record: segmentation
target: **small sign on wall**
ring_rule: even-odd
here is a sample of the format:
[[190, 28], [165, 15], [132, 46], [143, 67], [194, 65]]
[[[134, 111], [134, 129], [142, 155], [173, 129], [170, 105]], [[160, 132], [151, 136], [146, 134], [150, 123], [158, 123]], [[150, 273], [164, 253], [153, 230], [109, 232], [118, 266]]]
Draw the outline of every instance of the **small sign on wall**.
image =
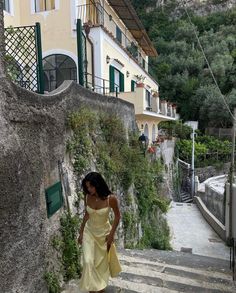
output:
[[58, 211], [63, 205], [63, 198], [62, 187], [61, 182], [57, 182], [57, 183], [51, 186], [45, 190], [45, 194], [47, 207], [47, 213], [49, 219], [56, 211]]

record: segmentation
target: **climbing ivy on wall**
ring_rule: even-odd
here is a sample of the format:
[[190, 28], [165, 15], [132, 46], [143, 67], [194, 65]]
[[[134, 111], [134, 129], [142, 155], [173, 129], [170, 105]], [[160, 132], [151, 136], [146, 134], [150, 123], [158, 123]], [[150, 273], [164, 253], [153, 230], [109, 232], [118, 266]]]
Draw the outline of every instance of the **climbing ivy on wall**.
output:
[[[152, 161], [148, 156], [144, 157], [138, 142], [138, 134], [134, 132], [127, 133], [121, 120], [114, 115], [110, 115], [106, 113], [98, 113], [90, 111], [86, 108], [82, 108], [79, 112], [73, 113], [68, 117], [68, 123], [73, 132], [73, 136], [68, 142], [67, 148], [72, 158], [76, 174], [79, 180], [88, 172], [95, 169], [103, 175], [113, 191], [122, 194], [124, 210], [123, 215], [123, 222], [125, 237], [125, 243], [128, 247], [135, 245], [133, 239], [138, 237], [138, 223], [141, 223], [144, 230], [148, 221], [150, 213], [157, 207], [161, 213], [165, 213], [168, 208], [168, 202], [164, 197], [159, 194], [160, 187], [162, 180], [162, 164], [157, 160]], [[136, 213], [132, 202], [132, 197], [130, 193], [130, 187], [137, 199], [135, 204], [139, 207]], [[151, 239], [146, 235], [146, 239], [144, 243], [147, 246], [151, 246]], [[164, 233], [169, 233], [165, 228]], [[165, 248], [163, 245], [158, 248]]]

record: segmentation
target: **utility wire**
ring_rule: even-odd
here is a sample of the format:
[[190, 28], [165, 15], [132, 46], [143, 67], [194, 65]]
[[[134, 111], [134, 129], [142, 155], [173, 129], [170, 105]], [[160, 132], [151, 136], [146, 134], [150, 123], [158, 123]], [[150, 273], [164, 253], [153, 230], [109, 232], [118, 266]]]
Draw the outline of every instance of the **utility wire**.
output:
[[198, 44], [200, 48], [206, 62], [209, 69], [214, 82], [226, 107], [231, 116], [234, 122], [235, 119], [236, 121], [236, 119], [231, 111], [229, 106], [224, 96], [221, 91], [217, 81], [212, 70], [208, 60], [205, 54], [204, 50], [202, 46], [199, 38], [195, 29], [195, 27], [188, 12], [186, 8], [185, 3], [183, 0], [181, 0], [183, 8], [184, 8], [185, 12], [186, 13], [190, 23], [192, 25], [194, 33], [198, 42]]

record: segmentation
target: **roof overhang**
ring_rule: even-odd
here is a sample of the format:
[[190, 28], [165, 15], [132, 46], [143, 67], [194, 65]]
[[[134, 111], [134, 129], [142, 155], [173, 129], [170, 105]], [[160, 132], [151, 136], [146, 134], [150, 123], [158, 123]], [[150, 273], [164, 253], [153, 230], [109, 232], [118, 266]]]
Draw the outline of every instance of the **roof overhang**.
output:
[[129, 0], [107, 0], [110, 5], [129, 30], [138, 43], [142, 48], [147, 55], [147, 56], [151, 56], [154, 57], [158, 55], [157, 52], [148, 36], [146, 31], [135, 10]]

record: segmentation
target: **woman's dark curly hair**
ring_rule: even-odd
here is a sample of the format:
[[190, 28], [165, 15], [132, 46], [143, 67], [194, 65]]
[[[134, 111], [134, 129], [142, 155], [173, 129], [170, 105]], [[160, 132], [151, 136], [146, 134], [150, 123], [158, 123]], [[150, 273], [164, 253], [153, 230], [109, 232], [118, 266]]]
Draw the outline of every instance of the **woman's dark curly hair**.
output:
[[107, 197], [112, 193], [109, 189], [108, 185], [100, 174], [96, 172], [89, 172], [82, 181], [82, 187], [85, 194], [87, 194], [89, 193], [86, 186], [86, 182], [88, 182], [94, 187], [95, 187], [97, 193], [99, 197], [103, 199]]

